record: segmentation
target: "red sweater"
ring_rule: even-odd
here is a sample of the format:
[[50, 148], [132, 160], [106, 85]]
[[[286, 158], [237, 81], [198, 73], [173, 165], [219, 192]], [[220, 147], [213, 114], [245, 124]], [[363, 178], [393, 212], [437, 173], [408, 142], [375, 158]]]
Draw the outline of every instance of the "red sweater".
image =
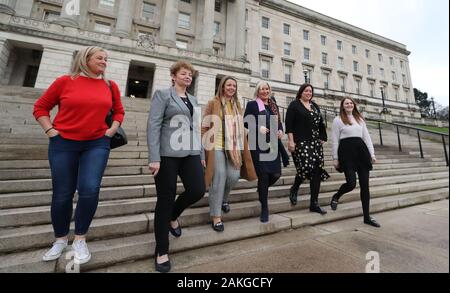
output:
[[[50, 111], [58, 104], [59, 110], [53, 122], [53, 126], [64, 138], [78, 141], [93, 140], [103, 137], [108, 127], [104, 120], [112, 106], [112, 100], [110, 88], [103, 79], [96, 79], [80, 76], [74, 79], [69, 76], [63, 76], [54, 81], [47, 90], [35, 103], [33, 115], [37, 119], [43, 116], [50, 116]], [[124, 114], [124, 110], [120, 98], [120, 92], [116, 83], [111, 81], [112, 88], [114, 93], [114, 110], [113, 121], [123, 122]]]

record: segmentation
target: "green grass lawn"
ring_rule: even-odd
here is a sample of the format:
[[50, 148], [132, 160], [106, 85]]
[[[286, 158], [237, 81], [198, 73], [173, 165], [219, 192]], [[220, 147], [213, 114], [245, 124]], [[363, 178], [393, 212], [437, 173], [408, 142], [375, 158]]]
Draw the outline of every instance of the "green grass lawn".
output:
[[427, 126], [420, 126], [417, 128], [421, 128], [423, 129], [432, 131], [441, 133], [445, 134], [449, 134], [449, 128], [443, 128]]

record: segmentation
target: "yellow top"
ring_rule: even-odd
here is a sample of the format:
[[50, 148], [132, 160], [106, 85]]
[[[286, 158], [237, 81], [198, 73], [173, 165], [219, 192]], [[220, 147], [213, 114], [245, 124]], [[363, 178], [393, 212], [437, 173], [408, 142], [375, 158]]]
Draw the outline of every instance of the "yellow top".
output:
[[[215, 142], [215, 149], [218, 150], [223, 150], [224, 148], [224, 138], [223, 134], [222, 123], [220, 123], [218, 128], [218, 132], [216, 133]], [[228, 101], [226, 102], [227, 112], [231, 113], [232, 111], [232, 105], [231, 101]], [[220, 117], [222, 122], [222, 120], [223, 114], [221, 110], [220, 112]]]

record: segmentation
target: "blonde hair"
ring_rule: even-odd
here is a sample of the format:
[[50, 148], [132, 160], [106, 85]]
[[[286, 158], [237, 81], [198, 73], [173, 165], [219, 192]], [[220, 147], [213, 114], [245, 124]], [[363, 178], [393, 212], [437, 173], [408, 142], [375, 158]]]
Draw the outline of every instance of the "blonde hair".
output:
[[[103, 52], [107, 54], [106, 50], [100, 47], [92, 46], [88, 47], [86, 47], [79, 51], [77, 53], [73, 62], [73, 63], [70, 74], [72, 78], [76, 78], [77, 77], [82, 73], [89, 76], [91, 73], [88, 66], [89, 59], [95, 54], [99, 52]], [[102, 73], [102, 78], [105, 79], [105, 75], [106, 74]]]
[[259, 81], [256, 86], [255, 89], [254, 95], [254, 99], [258, 98], [259, 92], [261, 88], [265, 85], [267, 85], [269, 89], [269, 98], [272, 97], [272, 91], [271, 87], [267, 81]]

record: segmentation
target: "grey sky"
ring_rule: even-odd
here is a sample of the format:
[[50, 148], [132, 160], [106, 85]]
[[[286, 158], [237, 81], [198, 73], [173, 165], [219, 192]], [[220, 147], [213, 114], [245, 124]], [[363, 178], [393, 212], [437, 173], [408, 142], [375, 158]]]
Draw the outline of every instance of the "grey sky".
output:
[[289, 0], [289, 1], [350, 24], [399, 42], [406, 45], [411, 54], [409, 58], [412, 81], [414, 87], [434, 97], [437, 102], [443, 105], [449, 106], [449, 0], [342, 0], [338, 1], [328, 0]]

